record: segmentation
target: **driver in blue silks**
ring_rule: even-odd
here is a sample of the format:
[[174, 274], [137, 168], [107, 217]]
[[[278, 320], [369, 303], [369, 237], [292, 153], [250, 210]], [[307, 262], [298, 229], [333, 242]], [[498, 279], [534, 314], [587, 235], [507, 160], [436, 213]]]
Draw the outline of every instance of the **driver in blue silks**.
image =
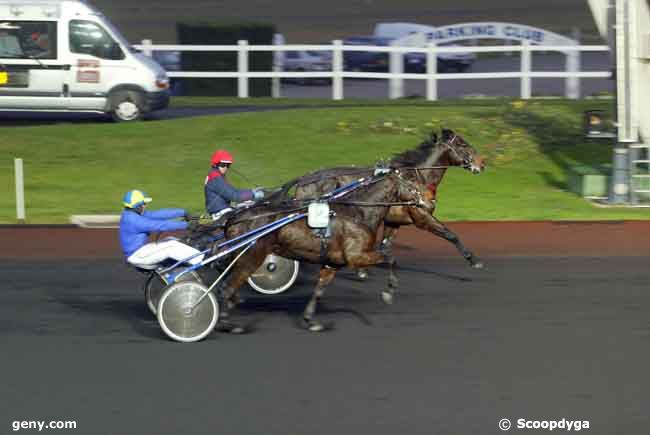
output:
[[237, 189], [230, 185], [226, 179], [226, 173], [234, 161], [232, 156], [227, 150], [217, 150], [213, 155], [211, 159], [211, 169], [206, 178], [204, 188], [206, 210], [212, 217], [215, 222], [232, 210], [230, 206], [232, 202], [240, 202], [252, 200], [259, 200], [264, 198], [264, 193], [262, 189], [256, 188], [251, 190], [247, 189]]
[[198, 255], [200, 251], [173, 238], [169, 238], [156, 242], [149, 242], [150, 233], [191, 229], [194, 225], [185, 221], [178, 221], [174, 219], [188, 216], [184, 209], [162, 209], [154, 211], [145, 211], [146, 205], [153, 200], [140, 190], [131, 190], [124, 195], [123, 202], [124, 209], [121, 215], [119, 233], [121, 248], [128, 262], [138, 267], [146, 269], [152, 269], [163, 261], [170, 258], [179, 261], [197, 255], [187, 261], [191, 264], [196, 264], [202, 261], [204, 255]]

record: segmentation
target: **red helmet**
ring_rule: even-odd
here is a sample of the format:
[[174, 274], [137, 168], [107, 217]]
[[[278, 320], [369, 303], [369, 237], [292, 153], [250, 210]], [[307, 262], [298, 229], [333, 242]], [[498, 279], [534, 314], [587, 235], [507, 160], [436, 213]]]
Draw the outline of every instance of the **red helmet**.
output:
[[211, 161], [211, 165], [214, 166], [218, 165], [220, 163], [228, 163], [232, 164], [234, 161], [232, 156], [228, 151], [224, 150], [217, 150], [212, 156]]

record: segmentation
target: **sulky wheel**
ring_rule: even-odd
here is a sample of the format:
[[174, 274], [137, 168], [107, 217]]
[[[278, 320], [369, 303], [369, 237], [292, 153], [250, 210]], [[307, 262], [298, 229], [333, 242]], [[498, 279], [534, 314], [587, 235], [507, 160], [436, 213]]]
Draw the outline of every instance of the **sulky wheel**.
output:
[[204, 285], [194, 281], [182, 281], [173, 284], [166, 288], [159, 302], [157, 316], [160, 326], [167, 335], [174, 340], [182, 342], [191, 342], [198, 341], [204, 338], [215, 328], [219, 315], [219, 308], [217, 300], [211, 292], [203, 298], [198, 305], [194, 306], [199, 299], [208, 291]]
[[[168, 284], [168, 282], [164, 277], [157, 273], [153, 273], [146, 281], [144, 290], [145, 296], [145, 300], [150, 311], [156, 316], [158, 303], [163, 291]], [[184, 281], [193, 280], [202, 283], [202, 282], [199, 276], [195, 271], [192, 271], [179, 278], [179, 281]]]
[[264, 294], [279, 294], [285, 291], [292, 286], [298, 276], [299, 268], [299, 262], [294, 260], [287, 259], [283, 257], [271, 254], [266, 257], [263, 264], [249, 277], [248, 282], [254, 290]]

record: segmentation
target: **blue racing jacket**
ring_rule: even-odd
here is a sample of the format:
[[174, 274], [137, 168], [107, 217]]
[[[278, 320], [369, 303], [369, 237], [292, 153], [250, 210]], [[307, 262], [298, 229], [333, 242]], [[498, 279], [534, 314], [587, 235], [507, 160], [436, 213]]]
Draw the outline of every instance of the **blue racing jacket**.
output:
[[163, 209], [152, 211], [146, 211], [141, 215], [133, 210], [125, 209], [122, 213], [120, 221], [119, 234], [121, 247], [124, 254], [127, 258], [141, 247], [148, 243], [150, 233], [157, 232], [181, 230], [185, 230], [188, 226], [187, 222], [169, 220], [176, 218], [185, 216], [186, 212], [182, 209]]
[[206, 210], [211, 214], [217, 213], [223, 209], [229, 207], [231, 202], [240, 202], [253, 199], [253, 194], [252, 190], [244, 189], [236, 189], [228, 183], [218, 170], [211, 170], [206, 179], [204, 189]]

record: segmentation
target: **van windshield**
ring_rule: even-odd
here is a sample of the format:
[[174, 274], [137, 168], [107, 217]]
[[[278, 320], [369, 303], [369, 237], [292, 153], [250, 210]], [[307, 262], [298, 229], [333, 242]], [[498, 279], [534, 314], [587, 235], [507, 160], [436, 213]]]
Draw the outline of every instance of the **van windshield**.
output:
[[0, 24], [0, 58], [25, 59], [56, 59], [56, 22], [16, 21], [2, 21]]
[[120, 46], [106, 30], [99, 24], [93, 21], [77, 20], [71, 20], [69, 24], [69, 46], [72, 53], [91, 55], [102, 59], [117, 60], [124, 59], [124, 54]]
[[130, 47], [130, 45], [126, 39], [121, 33], [106, 17], [102, 15], [102, 22], [103, 24], [113, 36], [118, 43], [124, 47]]

